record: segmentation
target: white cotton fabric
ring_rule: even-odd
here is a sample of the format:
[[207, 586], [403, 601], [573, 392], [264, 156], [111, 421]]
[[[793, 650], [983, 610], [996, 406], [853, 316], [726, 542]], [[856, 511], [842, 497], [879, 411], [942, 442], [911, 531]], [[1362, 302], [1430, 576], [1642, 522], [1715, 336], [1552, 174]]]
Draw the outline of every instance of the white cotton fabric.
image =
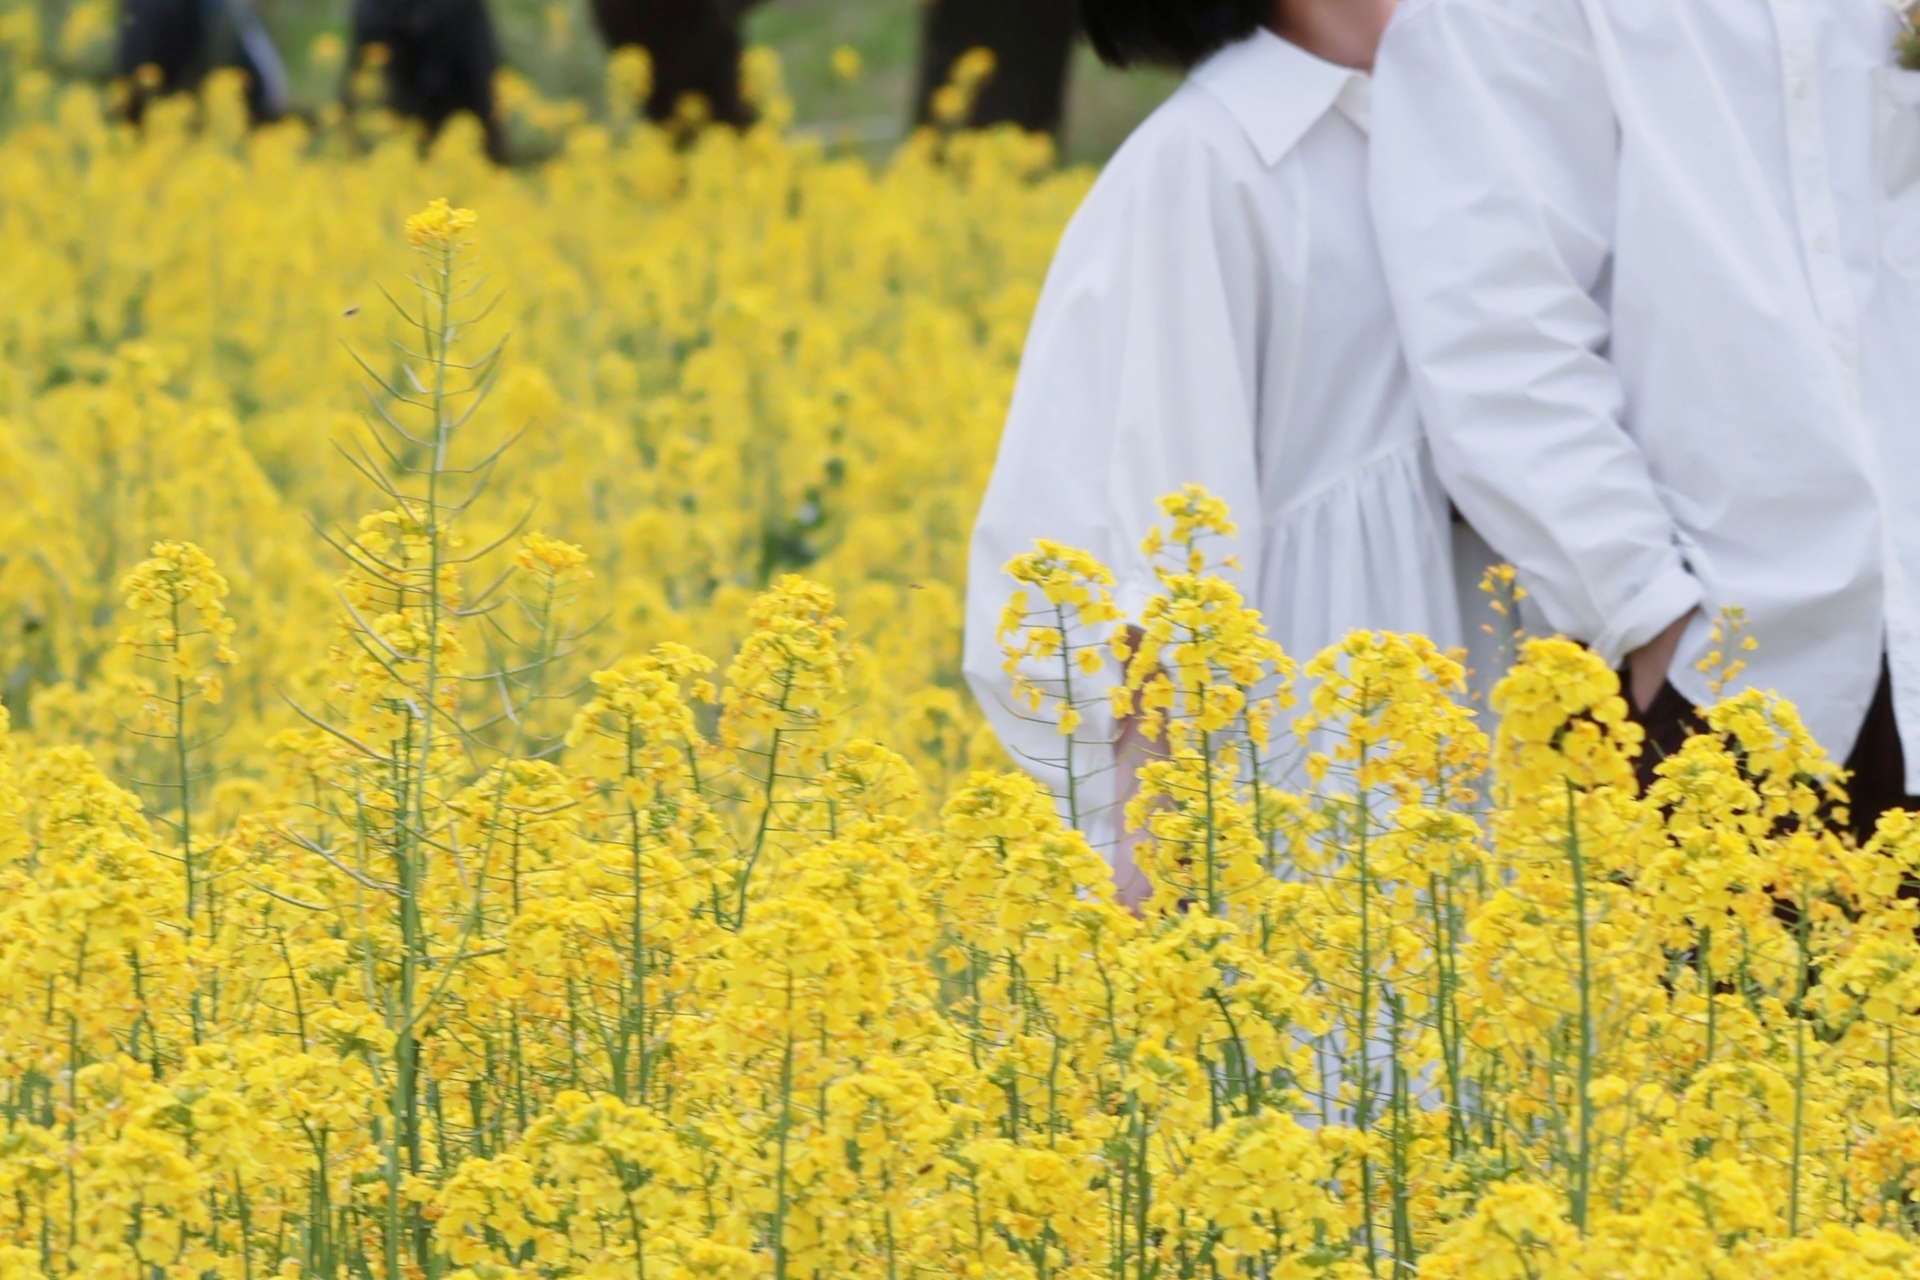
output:
[[[1356, 628], [1421, 632], [1447, 647], [1460, 643], [1447, 502], [1430, 466], [1373, 239], [1366, 191], [1368, 78], [1325, 62], [1265, 31], [1206, 60], [1110, 161], [1064, 234], [1035, 314], [999, 454], [971, 541], [964, 670], [1007, 750], [1060, 795], [1062, 740], [1053, 727], [1014, 713], [995, 630], [1014, 584], [1002, 567], [1041, 537], [1088, 550], [1115, 571], [1117, 604], [1136, 619], [1158, 583], [1139, 542], [1160, 519], [1157, 498], [1196, 482], [1228, 501], [1240, 534], [1215, 552], [1239, 557], [1238, 581], [1283, 649], [1301, 663]], [[1101, 773], [1079, 806], [1094, 842], [1112, 838], [1112, 776]], [[1108, 767], [1114, 725], [1102, 706], [1077, 736]], [[1113, 669], [1087, 683], [1103, 690], [1117, 679]]]
[[1518, 569], [1550, 623], [1614, 663], [1698, 603], [1670, 676], [1695, 703], [1708, 701], [1707, 677], [1695, 669], [1721, 607], [1743, 606], [1758, 644], [1742, 683], [1781, 692], [1836, 759], [1853, 748], [1887, 648], [1911, 791], [1920, 791], [1920, 388], [1911, 374], [1920, 355], [1920, 75], [1892, 65], [1897, 20], [1882, 0], [1405, 0], [1379, 55], [1372, 193], [1379, 236], [1439, 468], [1459, 508]]

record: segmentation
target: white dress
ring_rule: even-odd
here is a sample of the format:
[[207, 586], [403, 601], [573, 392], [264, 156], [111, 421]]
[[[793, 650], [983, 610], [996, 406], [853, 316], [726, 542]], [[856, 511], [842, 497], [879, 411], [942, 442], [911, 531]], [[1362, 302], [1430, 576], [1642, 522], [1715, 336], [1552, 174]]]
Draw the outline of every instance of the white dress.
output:
[[[1238, 528], [1239, 582], [1284, 650], [1302, 663], [1355, 628], [1420, 632], [1449, 647], [1463, 639], [1452, 562], [1449, 505], [1431, 467], [1373, 239], [1367, 197], [1369, 81], [1264, 31], [1209, 58], [1115, 155], [1064, 233], [1036, 311], [997, 461], [972, 537], [964, 657], [966, 675], [1007, 751], [1060, 795], [1062, 742], [1054, 728], [1013, 711], [995, 626], [1015, 585], [1002, 568], [1040, 537], [1089, 550], [1115, 572], [1117, 605], [1134, 618], [1158, 586], [1139, 542], [1158, 519], [1157, 498], [1195, 482], [1227, 500]], [[1083, 826], [1098, 846], [1114, 838], [1111, 770], [1081, 787]], [[1112, 718], [1095, 706], [1076, 738], [1111, 757]]]

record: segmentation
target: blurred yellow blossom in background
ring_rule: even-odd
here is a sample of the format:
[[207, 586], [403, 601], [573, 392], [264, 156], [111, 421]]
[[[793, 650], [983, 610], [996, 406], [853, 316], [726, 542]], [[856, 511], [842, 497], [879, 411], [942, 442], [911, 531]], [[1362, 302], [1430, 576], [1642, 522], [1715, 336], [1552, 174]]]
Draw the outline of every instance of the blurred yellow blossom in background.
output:
[[477, 217], [471, 209], [451, 209], [443, 198], [434, 200], [423, 210], [409, 217], [404, 225], [408, 241], [416, 247], [421, 247], [433, 242], [452, 242], [475, 224]]

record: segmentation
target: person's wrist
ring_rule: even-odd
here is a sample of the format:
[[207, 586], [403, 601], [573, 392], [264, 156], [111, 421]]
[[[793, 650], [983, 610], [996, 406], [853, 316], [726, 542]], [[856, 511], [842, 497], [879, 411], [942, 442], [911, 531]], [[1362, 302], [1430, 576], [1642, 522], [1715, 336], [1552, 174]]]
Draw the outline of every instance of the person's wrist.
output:
[[1691, 609], [1663, 629], [1655, 638], [1627, 655], [1629, 698], [1635, 712], [1644, 714], [1665, 685], [1681, 638], [1695, 611]]

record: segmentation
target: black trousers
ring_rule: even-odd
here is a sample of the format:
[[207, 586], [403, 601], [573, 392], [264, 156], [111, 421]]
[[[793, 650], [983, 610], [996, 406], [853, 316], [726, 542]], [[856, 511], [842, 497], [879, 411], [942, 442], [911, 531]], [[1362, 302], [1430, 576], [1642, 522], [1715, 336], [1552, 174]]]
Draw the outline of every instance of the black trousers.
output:
[[[1844, 764], [1850, 775], [1845, 784], [1850, 803], [1849, 827], [1862, 843], [1872, 834], [1879, 814], [1894, 808], [1920, 808], [1920, 798], [1906, 794], [1904, 753], [1894, 714], [1890, 675], [1883, 660], [1881, 675], [1857, 743]], [[1705, 729], [1690, 702], [1668, 682], [1645, 710], [1630, 707], [1633, 719], [1641, 725], [1647, 737], [1636, 767], [1643, 790], [1652, 784], [1657, 763], [1679, 750], [1686, 738]], [[1628, 680], [1623, 670], [1622, 683], [1625, 688]]]

